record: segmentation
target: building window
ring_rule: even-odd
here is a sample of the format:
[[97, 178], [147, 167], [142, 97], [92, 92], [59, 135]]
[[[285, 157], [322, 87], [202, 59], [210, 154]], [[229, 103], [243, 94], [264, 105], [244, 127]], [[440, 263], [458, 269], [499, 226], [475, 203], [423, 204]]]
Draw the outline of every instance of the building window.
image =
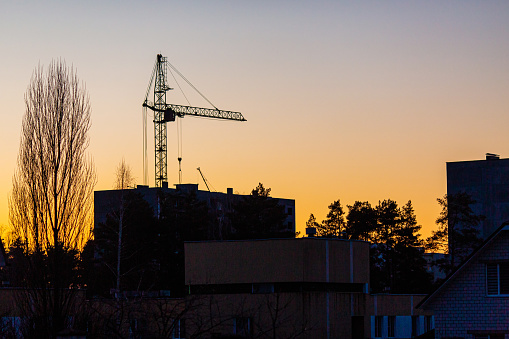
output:
[[396, 317], [394, 316], [389, 316], [388, 319], [387, 327], [388, 331], [388, 337], [395, 337], [396, 319]]
[[274, 284], [272, 283], [253, 283], [252, 286], [252, 293], [255, 294], [265, 294], [274, 293]]
[[411, 336], [413, 337], [417, 337], [419, 334], [419, 316], [412, 316], [412, 323]]
[[136, 319], [132, 319], [130, 320], [129, 333], [129, 338], [133, 338], [135, 337], [138, 330], [138, 320]]
[[480, 335], [475, 335], [474, 338], [477, 339], [504, 339], [504, 334], [484, 334]]
[[487, 289], [487, 295], [509, 295], [509, 263], [490, 263], [486, 265]]
[[233, 334], [244, 337], [250, 337], [252, 334], [252, 329], [251, 318], [249, 317], [236, 317], [234, 320], [234, 329]]
[[176, 339], [185, 338], [185, 324], [184, 319], [179, 319], [175, 321], [174, 322], [174, 326], [172, 331], [172, 335], [171, 337], [172, 339]]
[[432, 323], [433, 317], [428, 315], [428, 316], [425, 317], [425, 328], [426, 332], [430, 331], [434, 328], [433, 327]]
[[383, 320], [383, 316], [375, 316], [375, 337], [382, 337], [382, 332]]
[[293, 215], [293, 208], [292, 207], [288, 207], [287, 210], [287, 215]]

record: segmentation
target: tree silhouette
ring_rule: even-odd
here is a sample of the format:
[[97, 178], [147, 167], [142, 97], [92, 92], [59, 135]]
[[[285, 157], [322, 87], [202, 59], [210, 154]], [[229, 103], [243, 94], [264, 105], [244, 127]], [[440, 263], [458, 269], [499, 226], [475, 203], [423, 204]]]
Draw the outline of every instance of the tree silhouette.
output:
[[316, 220], [316, 218], [313, 213], [311, 213], [307, 222], [306, 223], [306, 227], [309, 228], [317, 228], [319, 227], [319, 223]]
[[370, 241], [370, 284], [373, 292], [415, 293], [427, 293], [431, 286], [431, 276], [426, 270], [426, 262], [423, 256], [422, 242], [419, 238], [419, 232], [421, 228], [417, 221], [411, 201], [400, 208], [394, 200], [386, 199], [378, 203], [374, 208], [367, 202], [356, 201], [353, 205], [348, 206], [349, 210], [347, 217], [346, 233], [350, 239]]
[[440, 251], [448, 254], [446, 261], [442, 261], [438, 263], [442, 270], [447, 273], [466, 258], [470, 253], [482, 243], [482, 239], [479, 236], [479, 225], [485, 217], [474, 213], [470, 206], [476, 203], [469, 194], [463, 192], [461, 193], [445, 195], [437, 200], [442, 208], [442, 210], [436, 221], [438, 227], [426, 241], [426, 249], [433, 251]]
[[284, 222], [286, 218], [286, 214], [283, 206], [279, 204], [279, 200], [270, 197], [270, 188], [264, 188], [263, 184], [259, 183], [257, 187], [253, 189], [250, 195], [242, 198], [238, 201], [233, 203], [233, 210], [230, 216], [232, 226], [235, 231], [234, 238], [239, 239], [247, 239], [277, 237], [293, 237], [294, 233], [289, 234], [281, 231], [284, 227]]
[[400, 223], [394, 234], [394, 241], [393, 276], [391, 290], [395, 293], [428, 293], [432, 286], [432, 276], [426, 271], [427, 263], [423, 256], [423, 242], [420, 238], [419, 232], [421, 228], [417, 221], [411, 201], [408, 201], [405, 205], [400, 208]]
[[[26, 111], [23, 120], [17, 168], [13, 177], [13, 188], [9, 203], [10, 224], [28, 262], [26, 274], [27, 278], [23, 281], [26, 293], [23, 297], [37, 304], [23, 309], [25, 318], [33, 320], [32, 329], [36, 329], [39, 337], [51, 337], [65, 327], [75, 300], [69, 287], [75, 286], [74, 275], [69, 276], [68, 272], [76, 272], [68, 267], [69, 257], [81, 249], [89, 236], [92, 223], [92, 195], [95, 182], [95, 174], [93, 166], [86, 154], [90, 124], [90, 108], [88, 95], [73, 69], [69, 69], [63, 61], [52, 61], [46, 73], [40, 65], [34, 73], [25, 96]], [[20, 305], [30, 303], [26, 300], [19, 300]]]
[[357, 201], [352, 205], [347, 205], [349, 212], [347, 216], [346, 232], [349, 239], [356, 240], [363, 240], [368, 241], [372, 240], [372, 235], [376, 228], [376, 212], [368, 201], [364, 202]]
[[328, 206], [329, 210], [325, 220], [321, 221], [323, 222], [317, 226], [317, 235], [323, 237], [340, 237], [342, 232], [345, 231], [345, 227], [344, 212], [339, 200], [336, 200]]
[[126, 189], [131, 188], [134, 184], [134, 177], [132, 176], [132, 172], [131, 167], [127, 164], [126, 163], [124, 159], [123, 158], [117, 167], [115, 174], [115, 180], [114, 189]]

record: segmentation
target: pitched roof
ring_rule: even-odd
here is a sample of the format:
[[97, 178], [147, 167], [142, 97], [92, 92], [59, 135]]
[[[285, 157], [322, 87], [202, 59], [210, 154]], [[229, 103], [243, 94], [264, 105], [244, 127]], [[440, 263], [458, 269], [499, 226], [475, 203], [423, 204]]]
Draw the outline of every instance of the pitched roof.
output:
[[483, 250], [488, 246], [504, 231], [509, 231], [509, 221], [506, 221], [496, 230], [475, 250], [459, 265], [447, 276], [437, 288], [425, 297], [415, 308], [419, 308], [427, 304], [432, 300], [452, 282], [465, 269], [474, 259], [478, 257]]

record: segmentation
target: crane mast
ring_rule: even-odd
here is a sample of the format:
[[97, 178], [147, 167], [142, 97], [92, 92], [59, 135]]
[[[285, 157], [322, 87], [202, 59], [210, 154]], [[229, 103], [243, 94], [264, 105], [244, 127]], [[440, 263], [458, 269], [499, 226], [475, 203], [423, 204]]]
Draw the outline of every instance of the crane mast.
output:
[[164, 111], [166, 107], [166, 93], [169, 89], [166, 83], [167, 68], [166, 67], [166, 57], [164, 57], [160, 54], [157, 55], [156, 70], [156, 74], [154, 88], [154, 125], [155, 147], [155, 178], [157, 187], [161, 187], [163, 181], [167, 181], [167, 127], [164, 118]]
[[[158, 53], [145, 98], [142, 106], [151, 109], [154, 113], [155, 162], [155, 183], [156, 187], [162, 187], [163, 183], [168, 181], [167, 172], [167, 129], [166, 123], [175, 121], [178, 118], [182, 118], [187, 115], [192, 116], [227, 120], [242, 121], [246, 121], [242, 114], [238, 112], [220, 110], [216, 108], [213, 109], [171, 104], [166, 103], [166, 92], [172, 89], [167, 86], [167, 58]], [[153, 83], [153, 90], [154, 88], [153, 102], [148, 101], [148, 96]], [[146, 177], [146, 172], [143, 176]], [[146, 161], [144, 158], [144, 165]]]

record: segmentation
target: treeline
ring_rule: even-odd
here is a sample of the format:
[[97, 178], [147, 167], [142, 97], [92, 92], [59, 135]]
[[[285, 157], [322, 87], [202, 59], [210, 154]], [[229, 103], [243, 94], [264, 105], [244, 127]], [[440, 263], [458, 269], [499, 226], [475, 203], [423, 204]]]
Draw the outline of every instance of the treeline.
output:
[[[427, 270], [428, 265], [436, 265], [443, 272], [447, 274], [473, 251], [482, 241], [479, 235], [479, 223], [485, 218], [474, 213], [470, 206], [476, 202], [467, 193], [450, 194], [436, 200], [443, 209], [436, 221], [437, 227], [427, 239], [421, 239], [420, 228], [411, 201], [400, 207], [395, 200], [386, 199], [373, 206], [368, 202], [357, 201], [347, 207], [347, 214], [338, 199], [328, 206], [329, 211], [325, 219], [319, 224], [312, 213], [306, 223], [306, 227], [316, 229], [316, 235], [320, 237], [338, 237], [343, 239], [368, 241], [372, 244], [370, 250], [371, 288], [373, 292], [410, 293], [428, 293], [433, 284], [433, 277]], [[446, 253], [444, 258], [428, 263], [424, 257], [425, 251]]]

